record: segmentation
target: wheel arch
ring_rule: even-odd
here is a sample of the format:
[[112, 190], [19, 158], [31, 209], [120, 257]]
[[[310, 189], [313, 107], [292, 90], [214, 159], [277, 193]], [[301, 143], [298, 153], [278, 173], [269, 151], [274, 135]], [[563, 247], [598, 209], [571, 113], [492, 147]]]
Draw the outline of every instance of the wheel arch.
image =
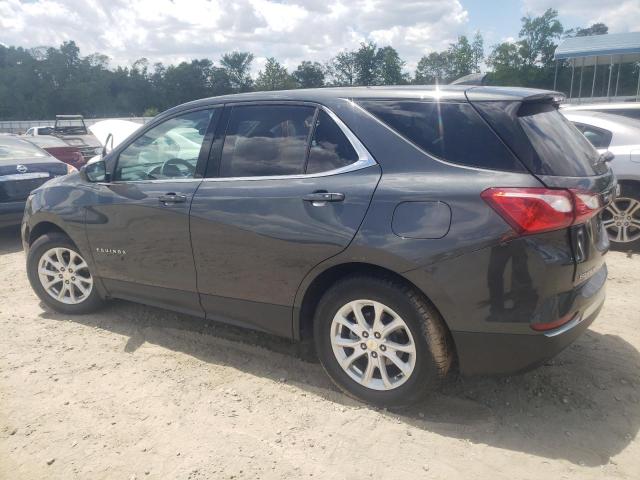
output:
[[324, 292], [339, 280], [348, 276], [359, 274], [385, 278], [391, 278], [405, 284], [419, 292], [440, 315], [450, 335], [451, 330], [441, 312], [429, 297], [429, 295], [404, 276], [386, 267], [366, 262], [346, 262], [330, 266], [314, 276], [298, 298], [300, 303], [294, 308], [293, 331], [294, 338], [300, 340], [306, 340], [313, 337], [313, 320], [314, 312]]
[[68, 237], [72, 242], [71, 236], [61, 227], [57, 224], [49, 220], [43, 220], [32, 227], [28, 227], [29, 229], [26, 233], [28, 244], [31, 245], [40, 237], [45, 234], [54, 232], [56, 233], [60, 233]]

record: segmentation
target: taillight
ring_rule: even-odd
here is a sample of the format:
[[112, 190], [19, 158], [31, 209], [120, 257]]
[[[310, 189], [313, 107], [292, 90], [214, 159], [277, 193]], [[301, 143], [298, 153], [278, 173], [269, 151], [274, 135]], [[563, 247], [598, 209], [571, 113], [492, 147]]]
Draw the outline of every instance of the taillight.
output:
[[603, 207], [600, 195], [575, 190], [571, 190], [574, 197], [575, 209], [575, 218], [574, 223], [582, 223], [597, 214]]
[[556, 320], [551, 322], [541, 323], [534, 323], [529, 326], [534, 330], [539, 331], [547, 331], [552, 330], [558, 328], [563, 325], [564, 325], [570, 321], [575, 317], [575, 313], [570, 313]]
[[482, 192], [481, 196], [514, 230], [518, 235], [526, 235], [562, 229], [574, 224], [583, 222], [597, 213], [601, 208], [599, 196], [572, 190], [537, 188], [490, 188]]

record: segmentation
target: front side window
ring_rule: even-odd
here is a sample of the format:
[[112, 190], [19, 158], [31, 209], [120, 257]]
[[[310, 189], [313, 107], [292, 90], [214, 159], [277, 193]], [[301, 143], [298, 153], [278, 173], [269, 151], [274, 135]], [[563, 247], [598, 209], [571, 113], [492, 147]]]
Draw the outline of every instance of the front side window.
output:
[[294, 105], [290, 106], [278, 105], [253, 105], [249, 106], [236, 106], [232, 109], [227, 128], [222, 152], [219, 177], [242, 177], [304, 174], [309, 135], [315, 112], [315, 107]]
[[145, 132], [124, 149], [119, 155], [114, 179], [118, 181], [128, 181], [181, 178], [194, 178], [197, 162], [207, 129], [211, 120], [213, 110], [200, 110], [171, 118]]

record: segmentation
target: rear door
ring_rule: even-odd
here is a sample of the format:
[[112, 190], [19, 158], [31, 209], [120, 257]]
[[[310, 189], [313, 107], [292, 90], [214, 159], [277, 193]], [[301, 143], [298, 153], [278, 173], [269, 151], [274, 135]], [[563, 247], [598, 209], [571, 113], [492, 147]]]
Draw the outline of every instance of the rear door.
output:
[[[616, 180], [608, 165], [600, 159], [600, 155], [578, 129], [558, 111], [551, 98], [538, 98], [534, 101], [510, 102], [473, 102], [475, 106], [516, 154], [526, 167], [549, 188], [569, 189], [588, 202], [597, 202], [600, 207], [608, 205], [614, 197]], [[604, 227], [602, 209], [599, 214], [586, 218], [570, 228], [568, 233], [574, 255], [576, 266], [574, 278], [575, 283], [581, 283], [599, 271], [609, 247], [608, 236]]]
[[380, 169], [357, 139], [332, 113], [316, 105], [300, 103], [275, 104], [227, 105], [215, 139], [206, 177], [192, 202], [190, 226], [201, 302], [208, 317], [251, 326], [285, 336], [291, 336], [291, 312], [295, 293], [303, 278], [315, 265], [345, 249], [353, 238], [365, 214], [380, 176]]

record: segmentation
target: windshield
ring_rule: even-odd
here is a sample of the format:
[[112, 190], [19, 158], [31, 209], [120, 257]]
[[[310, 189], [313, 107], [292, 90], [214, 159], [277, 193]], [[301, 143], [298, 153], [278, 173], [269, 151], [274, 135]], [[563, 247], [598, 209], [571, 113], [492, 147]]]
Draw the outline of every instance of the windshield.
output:
[[518, 112], [518, 119], [536, 154], [529, 161], [533, 164], [528, 165], [535, 174], [576, 177], [600, 175], [607, 171], [606, 165], [599, 161], [599, 155], [593, 146], [552, 104], [528, 104], [524, 103]]
[[0, 141], [0, 159], [18, 159], [25, 158], [44, 157], [48, 156], [43, 150], [25, 141], [18, 141], [4, 142]]

